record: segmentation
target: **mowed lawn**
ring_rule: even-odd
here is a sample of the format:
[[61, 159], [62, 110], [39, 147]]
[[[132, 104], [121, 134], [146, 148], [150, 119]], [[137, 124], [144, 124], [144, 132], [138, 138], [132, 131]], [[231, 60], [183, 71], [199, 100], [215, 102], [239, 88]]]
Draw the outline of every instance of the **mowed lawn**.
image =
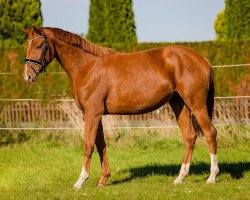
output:
[[249, 141], [219, 141], [218, 157], [220, 170], [216, 184], [205, 184], [209, 174], [209, 152], [204, 138], [200, 137], [197, 142], [193, 157], [193, 162], [190, 169], [190, 174], [181, 185], [173, 185], [173, 181], [177, 176], [180, 168], [183, 152], [183, 145], [180, 136], [167, 138], [155, 135], [147, 136], [137, 136], [132, 139], [127, 136], [117, 141], [108, 141], [108, 153], [111, 175], [106, 188], [99, 188], [96, 187], [101, 172], [100, 168], [99, 157], [96, 150], [92, 156], [91, 171], [90, 177], [81, 190], [75, 192], [72, 187], [75, 182], [78, 178], [82, 165], [83, 157], [83, 149], [81, 143], [69, 143], [54, 139], [31, 142], [26, 142], [22, 144], [17, 144], [0, 148], [0, 199], [131, 199], [239, 199], [250, 199], [250, 146]]

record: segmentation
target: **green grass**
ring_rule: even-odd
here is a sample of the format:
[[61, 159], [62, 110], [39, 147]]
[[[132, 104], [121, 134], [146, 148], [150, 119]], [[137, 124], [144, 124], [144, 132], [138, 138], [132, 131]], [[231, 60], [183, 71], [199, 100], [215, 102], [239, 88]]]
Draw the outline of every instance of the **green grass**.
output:
[[249, 141], [231, 142], [219, 141], [218, 157], [219, 161], [220, 173], [217, 177], [217, 184], [205, 184], [209, 174], [209, 154], [207, 145], [202, 137], [198, 138], [193, 157], [193, 162], [190, 169], [190, 175], [184, 180], [183, 184], [176, 186], [172, 183], [178, 174], [183, 153], [183, 145], [180, 136], [167, 138], [156, 134], [152, 134], [149, 136], [133, 136], [126, 135], [117, 142], [109, 140], [108, 154], [111, 171], [111, 175], [106, 188], [97, 188], [96, 185], [101, 174], [99, 159], [96, 150], [92, 156], [91, 171], [90, 177], [82, 189], [76, 192], [71, 188], [78, 178], [82, 166], [83, 156], [82, 144], [79, 142], [66, 142], [59, 137], [50, 137], [46, 139], [31, 140], [22, 144], [14, 144], [0, 148], [0, 199], [131, 199], [240, 199], [250, 199], [250, 146]]

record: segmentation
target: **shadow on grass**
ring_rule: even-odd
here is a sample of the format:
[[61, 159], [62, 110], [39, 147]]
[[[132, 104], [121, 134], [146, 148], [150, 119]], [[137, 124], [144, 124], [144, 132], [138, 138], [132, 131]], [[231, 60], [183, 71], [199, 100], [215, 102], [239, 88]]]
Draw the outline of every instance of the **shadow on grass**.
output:
[[[155, 164], [151, 164], [153, 165], [149, 165], [133, 168], [126, 170], [126, 172], [130, 172], [130, 177], [124, 179], [111, 182], [111, 184], [118, 184], [131, 181], [132, 179], [137, 178], [141, 178], [152, 175], [160, 175], [173, 176], [177, 176], [179, 173], [180, 167], [180, 163], [179, 165], [175, 164], [165, 165]], [[232, 178], [237, 180], [242, 178], [244, 177], [244, 173], [250, 171], [250, 162], [244, 162], [230, 163], [222, 162], [224, 163], [219, 163], [220, 173], [218, 174], [223, 174], [225, 173], [230, 174]], [[200, 162], [198, 163], [191, 164], [190, 169], [190, 173], [188, 174], [193, 174], [198, 175], [206, 173], [209, 175], [210, 166], [208, 163]]]

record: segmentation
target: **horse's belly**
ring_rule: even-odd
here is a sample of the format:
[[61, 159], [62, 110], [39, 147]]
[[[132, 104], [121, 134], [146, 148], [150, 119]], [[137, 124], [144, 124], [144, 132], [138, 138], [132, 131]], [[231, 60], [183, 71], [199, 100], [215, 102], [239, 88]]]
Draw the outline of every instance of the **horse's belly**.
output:
[[171, 94], [173, 93], [173, 88], [171, 87], [166, 87], [166, 85], [164, 86], [151, 89], [150, 88], [146, 88], [129, 91], [118, 91], [112, 94], [108, 95], [107, 99], [106, 100], [106, 113], [109, 114], [140, 114], [152, 111], [158, 108], [163, 105], [171, 98]]

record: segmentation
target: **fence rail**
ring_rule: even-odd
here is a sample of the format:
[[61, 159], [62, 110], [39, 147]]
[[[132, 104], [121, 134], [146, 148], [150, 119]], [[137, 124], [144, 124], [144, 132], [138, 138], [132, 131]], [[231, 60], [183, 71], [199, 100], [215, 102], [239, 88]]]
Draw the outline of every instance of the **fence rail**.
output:
[[[72, 99], [56, 99], [52, 100], [30, 99], [0, 99], [0, 129], [14, 130], [19, 129], [33, 130], [50, 129], [56, 130], [67, 129], [82, 129], [84, 122], [82, 114]], [[138, 115], [120, 115], [104, 116], [103, 122], [106, 129], [131, 128], [136, 128], [140, 127], [149, 128], [158, 128], [175, 127], [177, 126], [174, 114], [168, 103], [161, 108], [155, 111], [146, 114]], [[250, 125], [250, 96], [242, 96], [238, 97], [215, 97], [214, 123], [218, 125], [227, 125], [231, 124], [244, 125]]]

